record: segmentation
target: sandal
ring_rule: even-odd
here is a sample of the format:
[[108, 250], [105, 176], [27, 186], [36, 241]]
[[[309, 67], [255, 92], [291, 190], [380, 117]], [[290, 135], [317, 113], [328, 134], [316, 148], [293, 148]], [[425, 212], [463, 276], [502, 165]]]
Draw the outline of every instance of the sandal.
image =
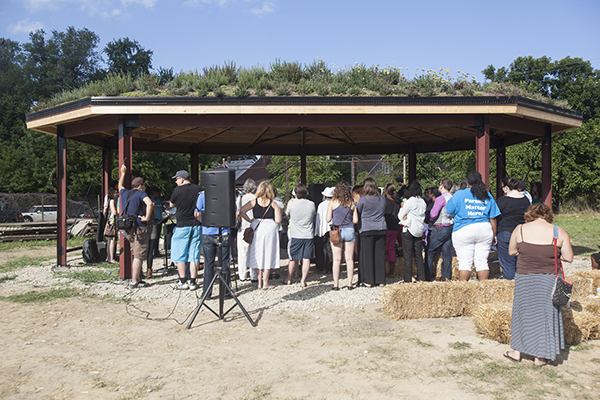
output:
[[510, 351], [505, 351], [507, 352], [503, 353], [503, 356], [510, 360], [514, 362], [520, 362], [521, 360], [520, 358], [518, 359], [515, 358], [510, 355]]
[[333, 286], [331, 290], [335, 291], [339, 291], [341, 289], [339, 287], [335, 286]]
[[538, 367], [542, 367], [548, 365], [549, 363], [549, 361], [547, 359], [543, 358], [535, 358], [534, 362], [534, 366]]

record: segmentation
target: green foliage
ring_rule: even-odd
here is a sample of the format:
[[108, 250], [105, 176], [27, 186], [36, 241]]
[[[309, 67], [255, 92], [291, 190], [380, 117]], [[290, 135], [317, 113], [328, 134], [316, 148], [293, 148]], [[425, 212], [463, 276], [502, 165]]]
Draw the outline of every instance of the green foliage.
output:
[[153, 51], [144, 49], [136, 40], [131, 40], [127, 37], [119, 39], [113, 40], [106, 45], [104, 51], [107, 55], [108, 59], [107, 63], [109, 67], [108, 72], [129, 74], [135, 78], [142, 74], [148, 74], [151, 67], [151, 62]]
[[313, 86], [310, 81], [309, 81], [304, 78], [302, 78], [299, 83], [299, 84], [294, 87], [294, 91], [300, 95], [306, 95], [311, 94], [314, 90]]
[[[344, 160], [346, 157], [320, 156], [307, 156], [307, 165], [306, 169], [307, 179], [307, 185], [311, 183], [321, 183], [327, 186], [333, 186], [338, 182], [342, 180], [350, 181], [350, 163], [327, 163], [326, 161]], [[300, 180], [300, 156], [273, 156], [267, 168], [274, 176], [270, 181], [273, 186], [277, 188], [280, 198], [285, 198], [286, 186], [286, 176], [289, 177], [289, 192]]]
[[270, 64], [270, 68], [269, 75], [271, 79], [277, 82], [287, 82], [293, 84], [298, 84], [302, 78], [304, 74], [302, 69], [302, 65], [296, 61], [292, 62], [282, 61], [280, 59], [276, 59], [273, 63]]
[[39, 257], [23, 256], [19, 258], [0, 264], [0, 273], [3, 273], [18, 270], [24, 268], [28, 266], [39, 266], [43, 262], [48, 261], [48, 257]]
[[18, 303], [42, 303], [47, 302], [58, 299], [62, 299], [66, 298], [75, 297], [79, 294], [77, 289], [71, 288], [67, 288], [65, 289], [52, 289], [48, 291], [30, 291], [22, 294], [0, 297], [0, 301], [1, 300]]
[[235, 88], [234, 92], [234, 96], [242, 98], [249, 97], [251, 94], [246, 86], [239, 85]]
[[280, 86], [275, 89], [275, 94], [278, 96], [289, 96], [291, 93], [291, 87], [287, 84], [281, 84]]
[[203, 73], [204, 77], [211, 79], [211, 78], [223, 83], [219, 83], [219, 85], [224, 85], [233, 84], [237, 82], [238, 73], [238, 69], [235, 62], [231, 61], [225, 63], [221, 66], [216, 65], [203, 69]]

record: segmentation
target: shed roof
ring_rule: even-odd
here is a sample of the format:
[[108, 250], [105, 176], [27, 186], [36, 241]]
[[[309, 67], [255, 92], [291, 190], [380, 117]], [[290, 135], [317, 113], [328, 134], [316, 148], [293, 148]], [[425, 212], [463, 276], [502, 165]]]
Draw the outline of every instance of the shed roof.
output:
[[474, 137], [478, 126], [489, 124], [492, 143], [500, 140], [506, 146], [542, 137], [549, 123], [553, 134], [580, 127], [582, 123], [582, 113], [519, 97], [457, 97], [290, 97], [208, 98], [190, 97], [92, 97], [28, 114], [26, 120], [29, 129], [56, 135], [58, 126], [63, 125], [67, 139], [105, 148], [117, 148], [116, 138], [120, 119], [132, 128], [133, 148], [139, 151], [170, 152], [188, 153], [192, 147], [200, 153], [231, 154], [376, 154], [405, 153], [411, 149], [420, 152], [467, 150], [476, 148]]

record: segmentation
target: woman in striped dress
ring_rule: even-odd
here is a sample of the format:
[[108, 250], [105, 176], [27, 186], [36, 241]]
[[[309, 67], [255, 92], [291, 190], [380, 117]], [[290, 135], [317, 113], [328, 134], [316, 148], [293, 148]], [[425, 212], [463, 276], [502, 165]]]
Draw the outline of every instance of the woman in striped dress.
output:
[[555, 279], [555, 254], [553, 239], [557, 230], [557, 256], [568, 263], [573, 261], [573, 253], [569, 236], [563, 228], [556, 227], [552, 224], [554, 216], [550, 208], [542, 204], [533, 204], [525, 214], [525, 224], [518, 225], [512, 234], [509, 246], [509, 255], [518, 256], [511, 325], [511, 350], [504, 353], [505, 357], [517, 362], [521, 360], [522, 353], [534, 356], [534, 365], [542, 366], [552, 362], [564, 347], [564, 335], [561, 308], [553, 305], [552, 295]]

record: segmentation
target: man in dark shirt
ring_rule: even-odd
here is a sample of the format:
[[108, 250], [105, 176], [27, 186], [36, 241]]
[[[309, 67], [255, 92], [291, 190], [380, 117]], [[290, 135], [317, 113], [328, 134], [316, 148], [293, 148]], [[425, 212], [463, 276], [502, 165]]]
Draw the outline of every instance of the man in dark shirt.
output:
[[[170, 207], [177, 207], [176, 215], [177, 223], [171, 241], [171, 260], [176, 263], [180, 281], [173, 285], [173, 289], [182, 290], [188, 289], [193, 290], [197, 289], [196, 281], [200, 258], [200, 253], [202, 242], [202, 227], [200, 222], [194, 215], [196, 208], [196, 202], [201, 189], [198, 185], [191, 183], [188, 171], [180, 170], [173, 177], [177, 185], [173, 192], [170, 201]], [[186, 262], [189, 262], [190, 270], [190, 281], [188, 285], [186, 274]]]
[[146, 259], [149, 246], [149, 232], [147, 223], [152, 220], [154, 213], [154, 205], [146, 193], [145, 194], [146, 185], [143, 178], [139, 177], [134, 178], [131, 183], [132, 189], [126, 189], [124, 186], [125, 175], [127, 171], [126, 165], [122, 165], [120, 171], [120, 176], [118, 186], [120, 197], [120, 203], [123, 210], [123, 214], [132, 214], [136, 215], [136, 222], [130, 233], [124, 231], [125, 237], [131, 244], [131, 248], [133, 256], [132, 271], [132, 277], [130, 285], [133, 288], [143, 287], [146, 283], [141, 280], [142, 262]]

